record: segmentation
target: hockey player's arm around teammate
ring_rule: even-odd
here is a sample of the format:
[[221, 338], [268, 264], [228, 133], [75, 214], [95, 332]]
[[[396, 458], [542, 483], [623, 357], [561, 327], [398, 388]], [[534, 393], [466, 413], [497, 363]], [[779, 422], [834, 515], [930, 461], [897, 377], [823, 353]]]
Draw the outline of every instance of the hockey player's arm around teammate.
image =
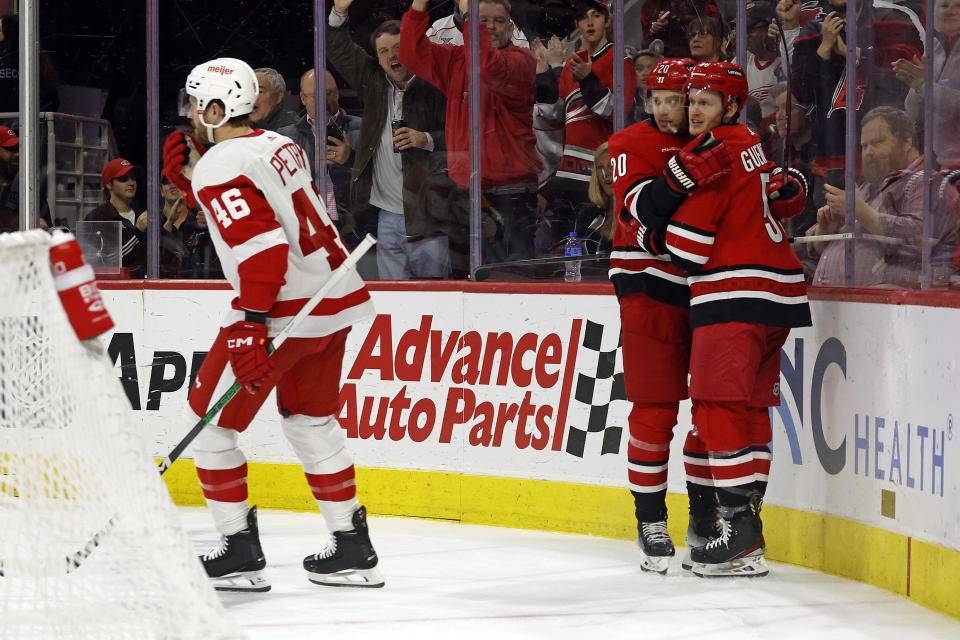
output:
[[[653, 254], [664, 254], [662, 234], [672, 214], [698, 186], [709, 184], [729, 172], [730, 157], [723, 144], [715, 141], [699, 144], [688, 144], [685, 99], [684, 90], [689, 70], [695, 63], [691, 58], [661, 60], [646, 78], [646, 86], [650, 94], [647, 105], [651, 119], [612, 136], [609, 146], [620, 219], [636, 236], [636, 245]], [[670, 159], [665, 167], [660, 162], [661, 154], [652, 153], [648, 145], [660, 146], [660, 152], [679, 156]]]

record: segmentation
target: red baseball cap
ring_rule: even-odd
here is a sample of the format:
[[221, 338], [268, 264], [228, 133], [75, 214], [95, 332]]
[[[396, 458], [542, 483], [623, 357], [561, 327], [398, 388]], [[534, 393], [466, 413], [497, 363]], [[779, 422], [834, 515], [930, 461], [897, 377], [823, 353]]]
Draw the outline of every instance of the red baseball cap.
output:
[[119, 157], [110, 161], [102, 170], [102, 180], [103, 186], [106, 186], [111, 180], [122, 177], [134, 169], [140, 169], [127, 160]]
[[611, 13], [610, 3], [609, 0], [575, 0], [574, 5], [576, 6], [590, 6], [590, 8], [596, 8], [601, 9], [607, 12], [607, 13]]
[[13, 130], [5, 126], [0, 126], [0, 147], [13, 147], [19, 145], [19, 138]]

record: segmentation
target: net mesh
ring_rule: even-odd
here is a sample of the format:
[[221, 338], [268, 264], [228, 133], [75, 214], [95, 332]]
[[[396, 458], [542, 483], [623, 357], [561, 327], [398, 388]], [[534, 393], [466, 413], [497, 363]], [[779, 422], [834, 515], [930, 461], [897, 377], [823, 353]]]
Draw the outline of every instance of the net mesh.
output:
[[44, 233], [0, 234], [0, 433], [0, 638], [212, 638], [241, 636], [239, 630], [229, 621], [180, 525], [176, 510], [151, 458], [107, 357], [93, 344], [78, 341], [61, 306], [49, 271], [49, 237]]

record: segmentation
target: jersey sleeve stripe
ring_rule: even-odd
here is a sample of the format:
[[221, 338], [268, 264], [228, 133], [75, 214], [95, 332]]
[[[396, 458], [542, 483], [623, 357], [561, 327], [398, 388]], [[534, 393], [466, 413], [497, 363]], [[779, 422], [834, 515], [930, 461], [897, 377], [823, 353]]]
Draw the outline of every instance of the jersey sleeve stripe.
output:
[[722, 291], [711, 293], [701, 294], [691, 293], [691, 306], [699, 304], [704, 304], [724, 300], [747, 299], [755, 299], [764, 300], [781, 304], [806, 304], [808, 300], [805, 294], [793, 296], [781, 295], [776, 294], [765, 291], [756, 290], [752, 291], [746, 290], [737, 290], [735, 291]]
[[628, 189], [624, 197], [625, 206], [632, 217], [639, 219], [639, 215], [637, 209], [637, 205], [641, 191], [649, 184], [653, 181], [654, 177], [651, 176], [642, 180]]
[[668, 233], [678, 236], [685, 239], [690, 240], [699, 244], [708, 245], [713, 246], [715, 234], [698, 230], [694, 230], [689, 227], [674, 223], [668, 224]]
[[713, 282], [738, 278], [760, 278], [767, 279], [782, 283], [803, 283], [805, 280], [802, 272], [798, 273], [788, 274], [778, 273], [762, 269], [737, 269], [696, 275], [690, 277], [690, 283]]
[[[326, 298], [319, 303], [309, 315], [313, 316], [331, 316], [363, 303], [370, 299], [369, 293], [364, 286], [339, 298]], [[308, 302], [309, 298], [301, 298], [279, 301], [275, 304], [268, 315], [270, 318], [293, 316]]]
[[685, 251], [674, 246], [671, 243], [668, 235], [667, 247], [671, 254], [689, 262], [701, 265], [706, 263], [710, 257]]
[[242, 263], [261, 252], [279, 246], [287, 246], [287, 241], [283, 229], [278, 227], [264, 233], [261, 233], [232, 248], [238, 263]]

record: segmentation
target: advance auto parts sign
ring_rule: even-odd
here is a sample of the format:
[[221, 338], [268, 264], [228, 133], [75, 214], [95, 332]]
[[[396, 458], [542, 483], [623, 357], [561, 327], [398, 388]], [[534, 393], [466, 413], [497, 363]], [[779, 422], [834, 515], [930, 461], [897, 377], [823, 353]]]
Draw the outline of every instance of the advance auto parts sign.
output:
[[[410, 293], [382, 293], [376, 297], [381, 313], [367, 326], [354, 332], [341, 384], [340, 424], [357, 443], [354, 447], [363, 465], [432, 469], [620, 485], [625, 472], [620, 455], [629, 407], [623, 395], [622, 368], [617, 361], [619, 332], [618, 308], [613, 297], [578, 297], [591, 312], [591, 319], [569, 316], [569, 301], [557, 296], [467, 296], [457, 293], [418, 296], [416, 305], [409, 305]], [[618, 419], [609, 414], [616, 404]]]

